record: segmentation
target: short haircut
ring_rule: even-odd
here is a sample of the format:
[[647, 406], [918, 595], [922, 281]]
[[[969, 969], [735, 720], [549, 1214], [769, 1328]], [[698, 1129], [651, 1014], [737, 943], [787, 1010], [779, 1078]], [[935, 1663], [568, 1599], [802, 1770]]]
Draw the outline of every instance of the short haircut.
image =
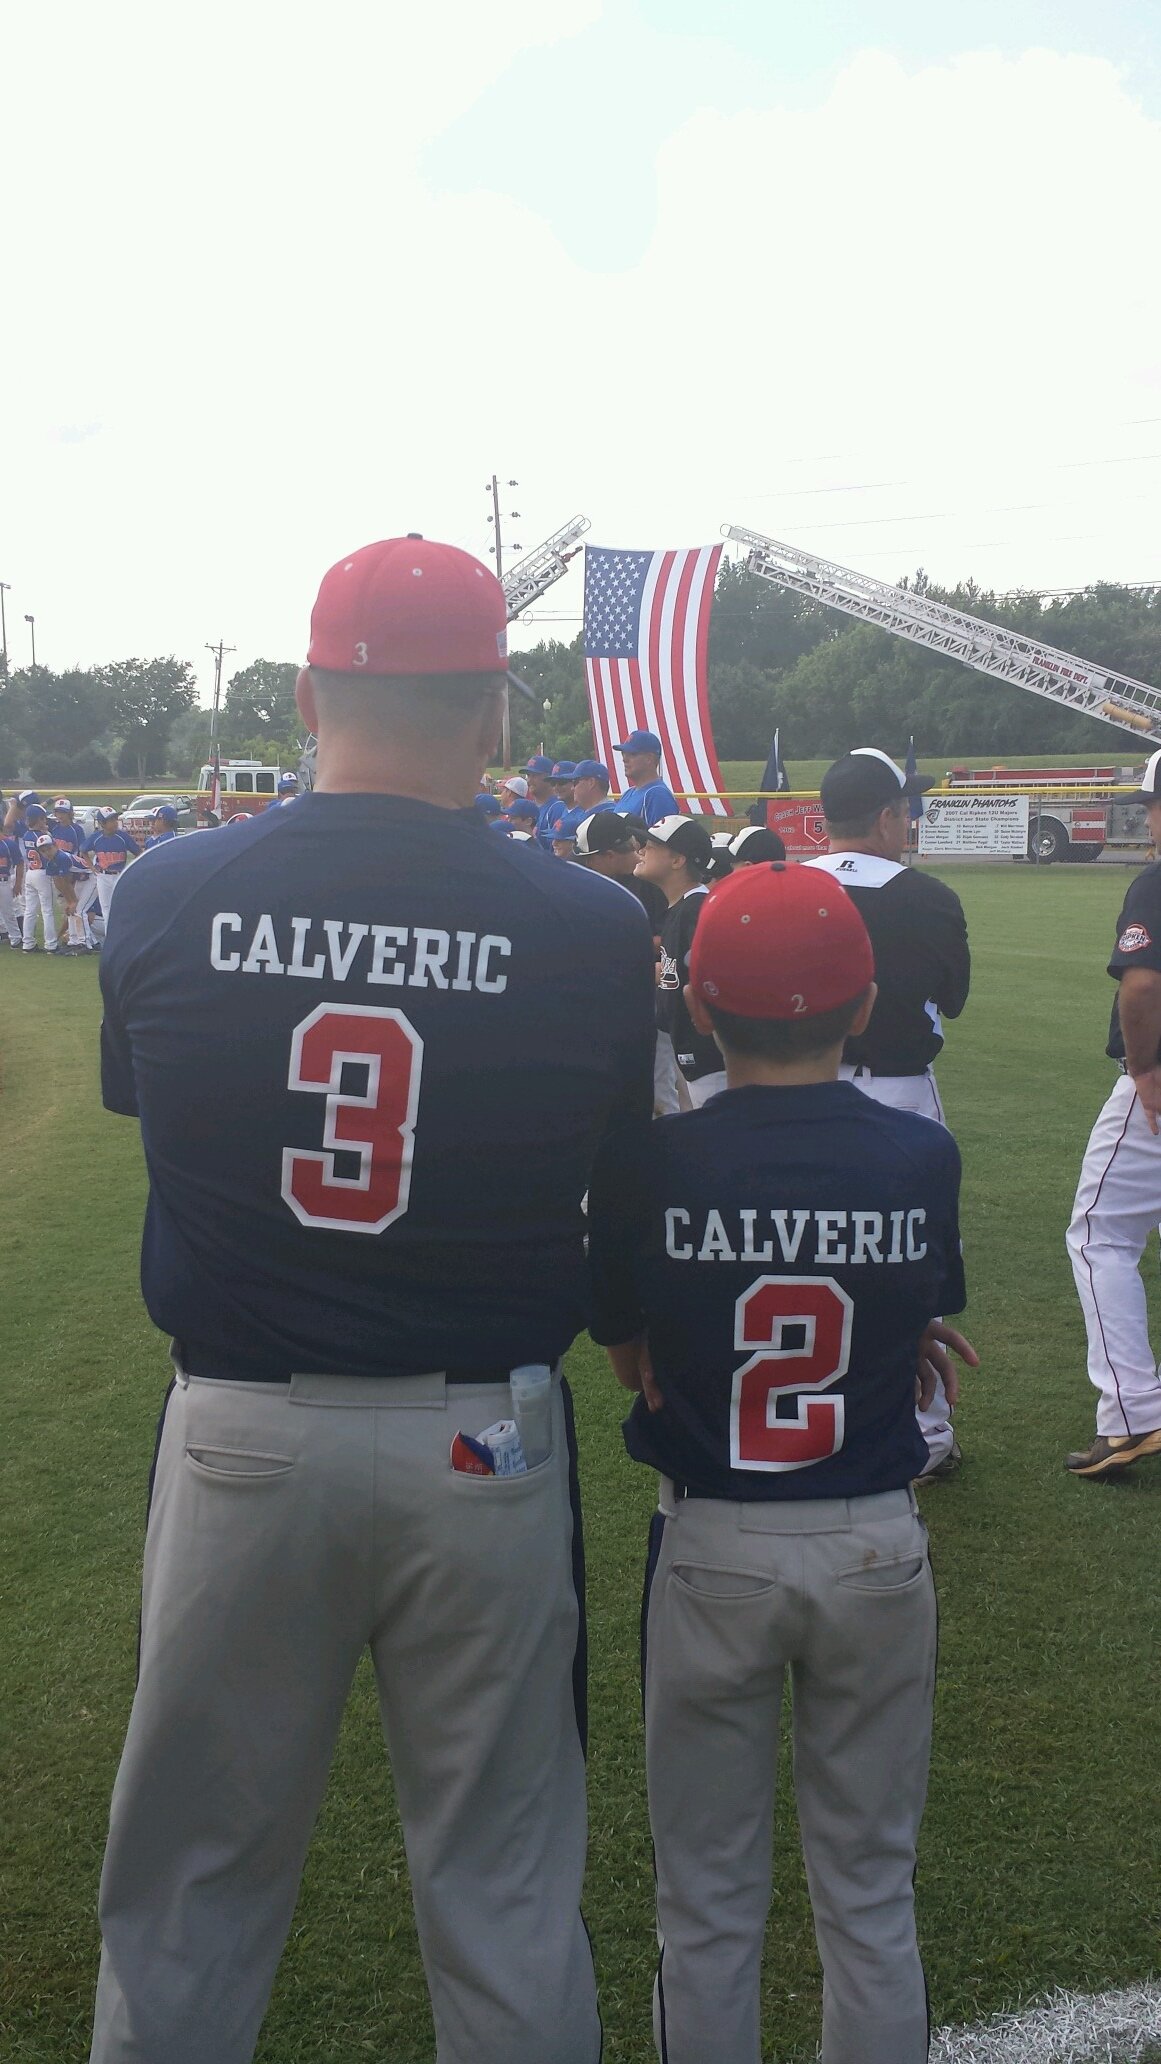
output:
[[906, 807], [908, 799], [901, 793], [898, 799], [881, 804], [853, 819], [837, 821], [827, 818], [828, 833], [843, 840], [865, 837], [870, 833], [885, 808], [897, 813]]
[[485, 703], [504, 694], [507, 678], [502, 668], [493, 673], [369, 676], [310, 667], [310, 675], [323, 715], [338, 723], [422, 735], [435, 741], [451, 738], [478, 715]]
[[847, 1002], [814, 1016], [785, 1019], [753, 1018], [723, 1011], [703, 999], [715, 1033], [719, 1035], [722, 1046], [737, 1053], [778, 1062], [790, 1062], [823, 1052], [845, 1038], [868, 994], [865, 990]]

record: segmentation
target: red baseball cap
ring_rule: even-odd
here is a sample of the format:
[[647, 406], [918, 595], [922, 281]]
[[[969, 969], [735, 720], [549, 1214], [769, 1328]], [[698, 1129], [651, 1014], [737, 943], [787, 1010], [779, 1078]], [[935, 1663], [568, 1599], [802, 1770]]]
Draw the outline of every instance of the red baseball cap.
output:
[[866, 927], [853, 901], [834, 879], [811, 868], [776, 864], [744, 866], [711, 889], [700, 916], [689, 957], [690, 981], [694, 993], [719, 1010], [745, 1018], [784, 1020], [821, 1015], [861, 996], [874, 977], [874, 960]]
[[312, 614], [308, 664], [337, 673], [396, 676], [454, 673], [505, 673], [510, 683], [533, 701], [533, 691], [507, 668], [507, 601], [502, 586], [489, 569], [461, 549], [411, 534], [366, 545], [333, 565], [323, 579]]

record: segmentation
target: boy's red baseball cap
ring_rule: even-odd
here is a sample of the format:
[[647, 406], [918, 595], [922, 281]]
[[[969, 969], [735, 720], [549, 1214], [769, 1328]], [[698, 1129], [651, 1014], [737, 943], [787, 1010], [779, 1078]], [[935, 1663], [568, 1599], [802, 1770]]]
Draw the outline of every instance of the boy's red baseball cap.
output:
[[505, 673], [510, 683], [531, 700], [534, 694], [507, 666], [507, 605], [504, 590], [494, 574], [471, 555], [455, 547], [410, 534], [369, 544], [340, 560], [324, 576], [312, 614], [308, 664], [332, 672], [389, 676], [444, 674]]
[[774, 864], [743, 867], [711, 889], [698, 922], [689, 957], [690, 983], [694, 993], [715, 1009], [745, 1018], [784, 1020], [817, 1016], [860, 997], [874, 978], [873, 954], [866, 927], [853, 901], [835, 880], [811, 868]]

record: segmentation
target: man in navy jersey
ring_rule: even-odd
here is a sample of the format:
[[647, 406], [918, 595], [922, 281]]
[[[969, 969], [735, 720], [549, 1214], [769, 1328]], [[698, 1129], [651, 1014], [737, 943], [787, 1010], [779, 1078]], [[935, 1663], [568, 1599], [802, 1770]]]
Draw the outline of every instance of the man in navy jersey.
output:
[[[244, 2064], [251, 2056], [292, 1912], [345, 1701], [361, 1652], [371, 1648], [404, 1830], [440, 2064], [596, 2064], [600, 2047], [592, 1961], [579, 1907], [585, 1851], [582, 1570], [571, 1411], [559, 1361], [589, 1314], [582, 1202], [598, 1143], [651, 1109], [652, 953], [641, 907], [614, 887], [494, 833], [471, 804], [500, 732], [506, 676], [506, 604], [495, 577], [463, 551], [408, 536], [362, 548], [330, 569], [316, 603], [298, 706], [319, 747], [315, 791], [216, 840], [178, 839], [119, 885], [102, 966], [104, 1096], [108, 1108], [139, 1117], [150, 1185], [141, 1274], [149, 1313], [172, 1338], [176, 1376], [162, 1421], [146, 1546], [140, 1677], [113, 1801], [101, 1899], [103, 1947], [94, 2064]], [[509, 1371], [532, 1362], [553, 1368], [551, 1453], [512, 1477], [458, 1473], [451, 1444], [513, 1415]], [[554, 1141], [514, 1185], [494, 1184], [495, 1139], [528, 1132]]]
[[864, 1031], [875, 1001], [871, 947], [859, 913], [840, 888], [807, 869], [747, 865], [709, 892], [691, 948], [687, 1003], [694, 1024], [722, 1047], [728, 1088], [699, 1111], [659, 1120], [599, 1158], [590, 1195], [590, 1255], [595, 1291], [594, 1337], [607, 1344], [619, 1380], [641, 1393], [625, 1426], [629, 1454], [660, 1475], [659, 1514], [652, 1526], [644, 1624], [646, 1753], [661, 1952], [655, 1998], [655, 2032], [664, 2064], [760, 2064], [760, 1961], [769, 1900], [779, 1706], [786, 1671], [792, 1684], [796, 1796], [824, 1981], [822, 2056], [828, 2064], [921, 2064], [928, 2051], [927, 2003], [914, 1926], [913, 1872], [927, 1777], [935, 1659], [935, 1603], [925, 1532], [910, 1483], [925, 1459], [914, 1404], [939, 1364], [954, 1395], [947, 1344], [975, 1362], [969, 1343], [932, 1317], [965, 1301], [957, 1222], [959, 1156], [949, 1133], [920, 1117], [880, 1107], [837, 1078], [844, 1039]]

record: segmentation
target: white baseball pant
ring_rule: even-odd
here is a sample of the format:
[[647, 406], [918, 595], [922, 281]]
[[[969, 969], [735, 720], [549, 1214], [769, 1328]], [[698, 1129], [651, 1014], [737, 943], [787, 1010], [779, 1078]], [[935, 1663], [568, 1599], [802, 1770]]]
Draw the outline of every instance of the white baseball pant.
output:
[[1119, 1437], [1161, 1429], [1161, 1380], [1150, 1342], [1145, 1287], [1138, 1267], [1151, 1233], [1161, 1218], [1161, 1139], [1150, 1132], [1131, 1077], [1121, 1073], [1095, 1123], [1084, 1156], [1066, 1242], [1086, 1326], [1088, 1376], [1098, 1392], [1097, 1435]]
[[[930, 1118], [947, 1128], [946, 1119], [933, 1071], [930, 1067], [921, 1075], [893, 1077], [872, 1074], [869, 1070], [841, 1064], [840, 1079], [850, 1081], [863, 1093], [887, 1106]], [[937, 1376], [931, 1405], [915, 1414], [928, 1448], [930, 1469], [951, 1453], [954, 1438], [952, 1411], [941, 1376]]]
[[793, 1695], [794, 1784], [823, 1982], [822, 2064], [925, 2064], [929, 2018], [913, 1913], [916, 1844], [926, 1796], [936, 1656], [936, 1604], [925, 1529], [908, 1490], [846, 1500], [752, 1501], [678, 1500], [662, 1478], [645, 1600], [644, 1689], [648, 1797], [655, 1856], [660, 1956], [655, 1994], [655, 2040], [665, 2064], [760, 2064], [760, 1986], [763, 1943], [770, 1902], [779, 1715], [787, 1672]]
[[12, 881], [0, 881], [0, 923], [12, 946], [20, 946], [22, 942], [21, 928], [16, 916], [14, 905], [14, 894]]
[[110, 904], [119, 876], [119, 871], [111, 873], [100, 873], [96, 876], [97, 892], [101, 917], [107, 925]]
[[678, 1089], [678, 1071], [675, 1051], [671, 1036], [667, 1033], [658, 1031], [656, 1035], [654, 1071], [654, 1116], [667, 1115], [678, 1112], [681, 1107]]
[[33, 951], [36, 941], [36, 922], [39, 914], [43, 927], [44, 947], [47, 952], [55, 952], [57, 948], [57, 918], [51, 877], [41, 870], [28, 869], [25, 876], [25, 904], [22, 940], [24, 952]]
[[249, 2064], [288, 1930], [350, 1683], [363, 1650], [370, 1647], [407, 1850], [417, 1927], [434, 2014], [437, 2064], [597, 2064], [601, 2043], [592, 1959], [580, 1908], [586, 1837], [584, 1762], [572, 1681], [579, 1627], [565, 1399], [554, 1385], [552, 1454], [527, 1474], [503, 1479], [456, 1474], [448, 1458], [455, 1431], [478, 1432], [512, 1410], [509, 1384], [447, 1385], [442, 1375], [395, 1380], [313, 1376], [278, 1384], [199, 1380], [179, 1373], [165, 1411], [145, 1546], [139, 1680], [113, 1798], [100, 1898], [102, 1954], [90, 2064]]
[[97, 880], [95, 876], [75, 877], [73, 884], [76, 901], [76, 916], [80, 921], [82, 937], [79, 943], [92, 945], [94, 937], [90, 923], [88, 913], [97, 902], [98, 894]]

